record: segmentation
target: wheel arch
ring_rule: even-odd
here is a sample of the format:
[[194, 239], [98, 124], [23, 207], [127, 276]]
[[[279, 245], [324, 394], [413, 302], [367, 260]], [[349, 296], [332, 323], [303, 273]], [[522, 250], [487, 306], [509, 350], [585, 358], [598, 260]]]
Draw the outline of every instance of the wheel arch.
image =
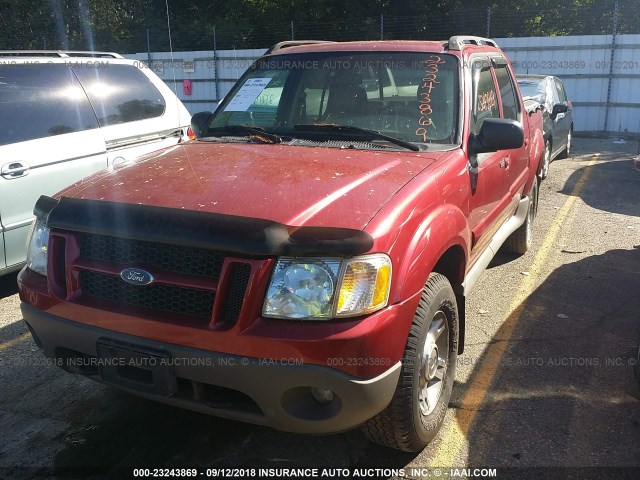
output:
[[[529, 150], [529, 168], [533, 170], [538, 175], [539, 175], [543, 166], [544, 159], [543, 161], [546, 139], [541, 129], [537, 128], [532, 130], [533, 134], [530, 139], [531, 143]], [[526, 191], [531, 188], [531, 182], [528, 182], [526, 186]]]
[[465, 301], [463, 284], [466, 273], [466, 269], [471, 241], [471, 232], [466, 218], [461, 210], [451, 205], [443, 205], [422, 220], [419, 227], [412, 234], [412, 238], [406, 242], [397, 242], [396, 247], [401, 249], [399, 253], [401, 259], [396, 280], [396, 286], [391, 295], [394, 303], [410, 297], [422, 290], [432, 272], [440, 273], [448, 279], [454, 291], [458, 308], [460, 335], [458, 349], [461, 354], [464, 345]]
[[459, 332], [458, 343], [458, 354], [462, 354], [464, 349], [465, 329], [465, 319], [466, 315], [464, 289], [462, 285], [464, 280], [466, 268], [466, 258], [463, 247], [458, 244], [454, 244], [440, 256], [440, 257], [431, 271], [444, 275], [449, 281], [455, 294], [458, 311]]
[[544, 180], [543, 175], [542, 177], [544, 166], [545, 160], [544, 160], [546, 149], [546, 145], [549, 141], [549, 162], [551, 163], [554, 157], [553, 154], [553, 132], [549, 131], [547, 134], [543, 135], [544, 145], [542, 157], [538, 164], [537, 172], [537, 176], [540, 181]]

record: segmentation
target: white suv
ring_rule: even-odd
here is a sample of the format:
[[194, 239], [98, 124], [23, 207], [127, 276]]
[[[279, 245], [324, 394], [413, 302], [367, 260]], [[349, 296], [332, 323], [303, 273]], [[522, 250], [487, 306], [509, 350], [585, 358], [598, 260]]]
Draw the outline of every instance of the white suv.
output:
[[97, 52], [29, 51], [0, 51], [0, 275], [19, 269], [25, 262], [25, 242], [33, 217], [32, 209], [41, 194], [50, 195], [96, 171], [184, 141], [191, 118], [188, 111], [168, 86], [141, 62], [125, 59], [118, 54]]

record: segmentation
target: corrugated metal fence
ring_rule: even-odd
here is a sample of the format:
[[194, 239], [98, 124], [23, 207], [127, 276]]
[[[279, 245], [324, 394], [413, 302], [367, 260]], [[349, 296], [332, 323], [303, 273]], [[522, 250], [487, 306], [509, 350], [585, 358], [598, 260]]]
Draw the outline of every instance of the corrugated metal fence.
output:
[[575, 106], [574, 115], [574, 130], [581, 132], [593, 132], [640, 133], [640, 35], [595, 35], [591, 36], [539, 37], [496, 39], [513, 63], [517, 74], [528, 73], [553, 75], [562, 79], [569, 97]]
[[[173, 56], [168, 52], [139, 53], [125, 56], [129, 58], [144, 61], [173, 89], [175, 80], [175, 88], [179, 97], [192, 114], [200, 111], [213, 110], [217, 104], [229, 91], [238, 78], [250, 67], [255, 60], [265, 53], [267, 49], [247, 49], [239, 50], [196, 51], [190, 52], [174, 52]], [[189, 80], [191, 84], [191, 95], [184, 94], [183, 80]]]
[[[513, 62], [516, 72], [555, 75], [563, 80], [568, 95], [574, 105], [574, 128], [575, 132], [631, 134], [640, 134], [640, 35], [621, 35], [560, 36], [554, 37], [499, 38], [495, 39]], [[266, 49], [228, 50], [183, 52], [175, 52], [172, 59], [170, 52], [138, 53], [126, 57], [144, 61], [151, 65], [155, 72], [173, 88], [175, 79], [176, 91], [191, 113], [214, 109], [218, 101], [226, 95], [234, 83]], [[191, 95], [184, 94], [183, 80], [191, 81]]]

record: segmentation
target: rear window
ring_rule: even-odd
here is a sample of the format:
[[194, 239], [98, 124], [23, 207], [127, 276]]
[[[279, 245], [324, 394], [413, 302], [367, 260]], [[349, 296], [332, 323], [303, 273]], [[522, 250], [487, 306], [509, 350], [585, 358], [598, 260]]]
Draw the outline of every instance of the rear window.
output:
[[147, 76], [132, 65], [114, 64], [110, 63], [101, 68], [90, 68], [83, 64], [74, 65], [74, 71], [82, 83], [95, 111], [101, 126], [107, 126], [158, 117], [164, 113], [166, 104], [163, 97]]
[[71, 68], [63, 64], [0, 64], [0, 145], [4, 145], [63, 134], [98, 128], [96, 117], [86, 96]]

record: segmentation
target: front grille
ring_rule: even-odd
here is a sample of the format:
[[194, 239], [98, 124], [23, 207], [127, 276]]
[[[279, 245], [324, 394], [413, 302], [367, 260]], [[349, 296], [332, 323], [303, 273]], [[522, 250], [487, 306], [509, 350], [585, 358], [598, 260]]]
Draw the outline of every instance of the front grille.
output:
[[[69, 301], [161, 322], [178, 322], [201, 328], [231, 328], [240, 317], [254, 266], [261, 265], [257, 261], [231, 257], [222, 252], [172, 244], [158, 243], [151, 240], [138, 240], [81, 232], [65, 232], [53, 231], [50, 240], [53, 252], [63, 253], [53, 256], [53, 271], [59, 268], [61, 273], [50, 277], [51, 285], [59, 298], [65, 298]], [[155, 283], [147, 285], [132, 285], [120, 279], [120, 271], [128, 266], [148, 270], [155, 278]], [[69, 249], [73, 252], [69, 257], [65, 253], [65, 246], [77, 245], [79, 250]]]
[[213, 278], [219, 278], [224, 260], [224, 254], [203, 249], [182, 247], [173, 245], [90, 234], [79, 234], [79, 238], [81, 257], [112, 263], [122, 264], [149, 265], [168, 272], [202, 276]]
[[82, 294], [87, 295], [121, 304], [126, 304], [161, 311], [210, 319], [212, 312], [214, 297], [215, 292], [171, 285], [155, 284], [144, 286], [136, 286], [125, 283], [117, 276], [90, 271], [80, 271], [79, 278]]
[[244, 263], [240, 264], [234, 265], [227, 294], [227, 301], [222, 315], [222, 319], [225, 324], [229, 324], [235, 322], [238, 318], [241, 310], [250, 276], [251, 268], [249, 264]]

